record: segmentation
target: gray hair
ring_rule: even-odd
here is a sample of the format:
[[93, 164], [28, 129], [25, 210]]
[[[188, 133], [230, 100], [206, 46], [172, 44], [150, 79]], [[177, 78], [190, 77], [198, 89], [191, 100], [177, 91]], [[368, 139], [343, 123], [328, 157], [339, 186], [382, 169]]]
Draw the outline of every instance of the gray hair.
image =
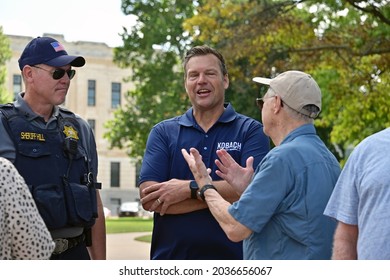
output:
[[[286, 110], [289, 116], [297, 120], [300, 120], [306, 123], [314, 123], [314, 119], [310, 117], [295, 110], [282, 101], [285, 106], [284, 107]], [[319, 109], [317, 106], [313, 105], [304, 105], [306, 106], [302, 107], [310, 112], [318, 113]]]

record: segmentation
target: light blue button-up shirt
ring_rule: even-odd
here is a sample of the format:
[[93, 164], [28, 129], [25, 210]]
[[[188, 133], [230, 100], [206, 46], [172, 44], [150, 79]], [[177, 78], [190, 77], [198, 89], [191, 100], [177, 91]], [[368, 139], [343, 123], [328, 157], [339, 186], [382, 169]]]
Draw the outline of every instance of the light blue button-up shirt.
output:
[[244, 259], [330, 259], [331, 255], [332, 243], [335, 226], [335, 221], [323, 215], [323, 212], [341, 171], [339, 163], [316, 134], [316, 130], [312, 124], [306, 124], [296, 129], [289, 134], [280, 145], [271, 150], [256, 169], [253, 180], [241, 197], [239, 201], [230, 206], [229, 212], [237, 221], [251, 229], [253, 233], [244, 241]]

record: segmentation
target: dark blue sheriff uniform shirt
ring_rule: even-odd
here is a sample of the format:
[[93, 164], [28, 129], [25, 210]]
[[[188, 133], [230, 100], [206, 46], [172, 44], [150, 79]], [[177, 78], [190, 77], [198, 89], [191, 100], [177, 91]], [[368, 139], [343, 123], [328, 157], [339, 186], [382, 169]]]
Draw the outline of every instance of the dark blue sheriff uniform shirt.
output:
[[[241, 166], [246, 166], [246, 159], [250, 156], [254, 156], [254, 169], [269, 150], [269, 140], [263, 132], [262, 124], [251, 118], [236, 113], [230, 103], [216, 124], [206, 133], [197, 124], [190, 108], [184, 115], [163, 121], [152, 128], [148, 139], [145, 154], [143, 160], [140, 177], [140, 182], [151, 181], [164, 182], [173, 178], [189, 180], [194, 178], [181, 152], [182, 147], [188, 151], [190, 147], [195, 147], [201, 154], [205, 165], [212, 169], [211, 177], [215, 180], [222, 180], [215, 174], [216, 166], [214, 162], [216, 158], [216, 149], [226, 149]], [[160, 216], [157, 212], [154, 216], [154, 224], [151, 248], [151, 259], [242, 259], [242, 243], [230, 242], [221, 228], [208, 209], [183, 214]]]

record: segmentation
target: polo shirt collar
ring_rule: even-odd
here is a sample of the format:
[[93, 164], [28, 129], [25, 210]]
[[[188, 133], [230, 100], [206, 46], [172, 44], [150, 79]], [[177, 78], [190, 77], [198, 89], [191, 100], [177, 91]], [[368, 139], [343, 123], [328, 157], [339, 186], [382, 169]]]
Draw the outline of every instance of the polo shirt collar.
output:
[[[236, 117], [236, 113], [233, 107], [230, 103], [224, 103], [225, 109], [223, 113], [220, 117], [217, 122], [224, 123], [228, 123], [233, 121]], [[196, 122], [193, 115], [193, 107], [191, 107], [186, 113], [182, 115], [182, 116], [179, 120], [179, 124], [185, 126], [189, 127], [193, 126]]]

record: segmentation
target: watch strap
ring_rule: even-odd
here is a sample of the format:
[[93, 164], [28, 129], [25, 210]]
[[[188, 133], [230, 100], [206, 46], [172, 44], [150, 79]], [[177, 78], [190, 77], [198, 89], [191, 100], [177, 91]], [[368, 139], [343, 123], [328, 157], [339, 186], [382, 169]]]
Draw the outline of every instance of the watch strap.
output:
[[218, 192], [214, 185], [210, 184], [206, 184], [206, 186], [205, 184], [199, 192], [199, 195], [202, 200], [204, 201], [206, 200], [205, 198], [205, 194], [204, 196], [205, 191], [209, 189], [213, 189]]
[[197, 181], [192, 180], [189, 185], [191, 193], [191, 199], [197, 199], [197, 192], [199, 188], [196, 182]]

